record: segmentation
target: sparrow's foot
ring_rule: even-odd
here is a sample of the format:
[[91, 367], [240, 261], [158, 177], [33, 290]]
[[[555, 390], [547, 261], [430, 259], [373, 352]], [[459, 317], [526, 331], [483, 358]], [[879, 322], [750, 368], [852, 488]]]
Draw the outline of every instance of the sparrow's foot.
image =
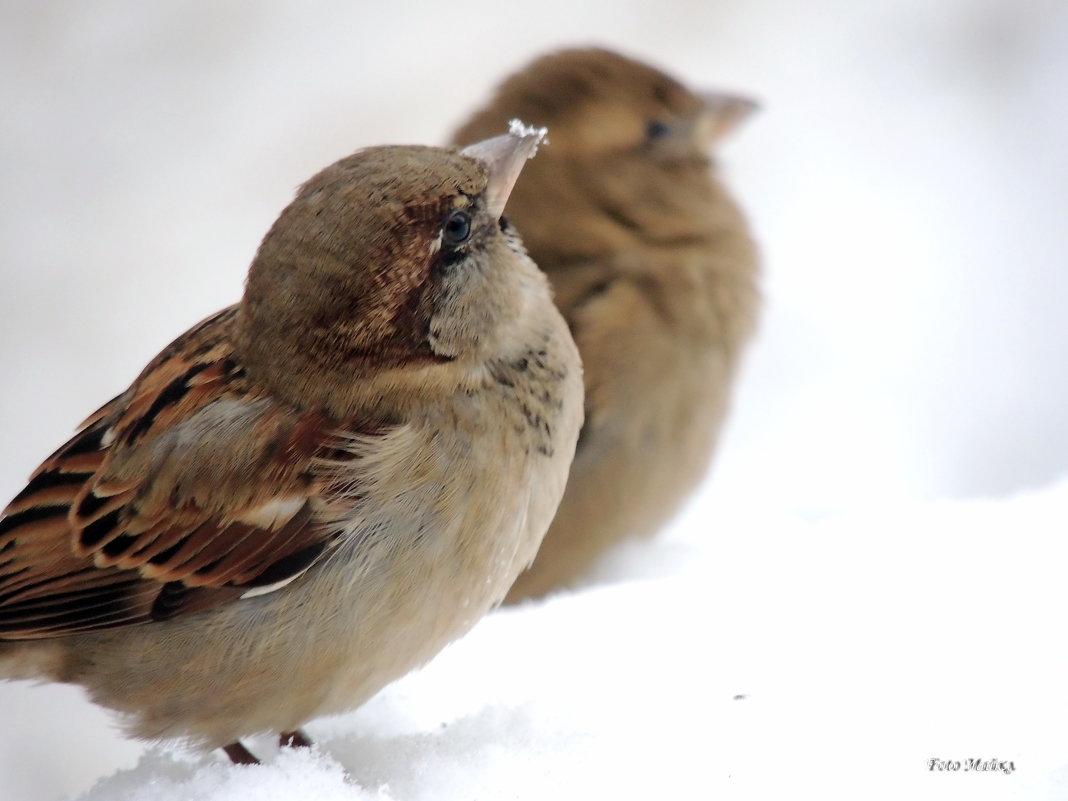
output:
[[280, 746], [285, 747], [311, 747], [313, 743], [307, 735], [302, 730], [298, 729], [293, 731], [280, 733]]
[[242, 744], [238, 741], [226, 746], [222, 749], [234, 764], [260, 764], [258, 758], [254, 755]]

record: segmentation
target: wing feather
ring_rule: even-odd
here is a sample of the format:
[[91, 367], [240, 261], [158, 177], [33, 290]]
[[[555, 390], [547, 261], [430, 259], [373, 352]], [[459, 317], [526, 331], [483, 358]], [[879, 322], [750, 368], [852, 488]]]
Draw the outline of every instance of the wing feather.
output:
[[44, 462], [0, 517], [0, 638], [25, 639], [57, 636], [170, 619], [198, 612], [281, 586], [304, 572], [340, 536], [340, 526], [324, 523], [324, 508], [336, 519], [336, 499], [325, 499], [331, 479], [323, 474], [324, 454], [336, 473], [338, 433], [371, 437], [387, 433], [391, 427], [344, 425], [317, 412], [280, 406], [251, 381], [233, 357], [230, 334], [235, 312], [232, 307], [201, 323], [161, 353], [126, 392], [96, 411], [71, 440]]

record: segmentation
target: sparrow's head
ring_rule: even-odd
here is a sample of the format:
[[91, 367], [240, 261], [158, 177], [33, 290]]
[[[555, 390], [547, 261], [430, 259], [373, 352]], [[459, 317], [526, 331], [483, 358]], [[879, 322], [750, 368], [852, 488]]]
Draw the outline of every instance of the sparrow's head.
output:
[[668, 75], [651, 66], [601, 48], [563, 50], [539, 58], [504, 82], [489, 105], [458, 130], [455, 141], [474, 141], [516, 117], [549, 128], [548, 157], [599, 158], [613, 154], [640, 153], [652, 160], [706, 159], [713, 146], [757, 107], [752, 100], [722, 93], [695, 93]]
[[[616, 239], [634, 231], [651, 240], [693, 237], [693, 225], [708, 216], [707, 205], [716, 202], [710, 173], [712, 153], [718, 143], [757, 107], [747, 98], [718, 92], [696, 93], [652, 66], [603, 49], [568, 49], [538, 58], [500, 85], [491, 101], [453, 135], [456, 143], [475, 141], [515, 117], [549, 129], [545, 150], [527, 173], [509, 205], [509, 216], [519, 226], [538, 263], [556, 261], [557, 253], [589, 258], [619, 245]], [[569, 222], [565, 230], [558, 223], [563, 215]]]
[[502, 220], [504, 205], [526, 160], [532, 155], [543, 133], [519, 133], [491, 138], [459, 151], [417, 146], [389, 146], [364, 149], [330, 166], [306, 182], [267, 234], [251, 266], [239, 317], [238, 353], [254, 374], [300, 405], [345, 406], [343, 399], [321, 400], [352, 386], [355, 378], [416, 371], [436, 365], [477, 363], [491, 354], [503, 332], [520, 318], [529, 292], [548, 294], [516, 235]]

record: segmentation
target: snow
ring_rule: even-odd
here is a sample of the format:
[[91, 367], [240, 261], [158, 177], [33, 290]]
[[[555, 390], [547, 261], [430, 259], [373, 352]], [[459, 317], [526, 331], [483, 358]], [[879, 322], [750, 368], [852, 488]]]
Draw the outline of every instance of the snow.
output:
[[547, 127], [541, 126], [528, 125], [519, 119], [513, 119], [509, 121], [508, 133], [513, 136], [524, 138], [530, 136], [536, 136], [538, 144], [527, 158], [534, 158], [537, 154], [539, 144], [549, 144], [546, 138], [548, 131]]
[[[541, 0], [536, 10], [463, 0], [432, 12], [414, 3], [262, 3], [94, 0], [73, 5], [7, 3], [0, 19], [0, 149], [0, 371], [0, 497], [13, 497], [31, 469], [177, 333], [236, 298], [257, 242], [300, 182], [330, 161], [366, 144], [441, 141], [504, 74], [553, 46], [597, 42], [664, 65], [690, 82], [758, 97], [763, 107], [726, 146], [722, 165], [750, 215], [764, 255], [767, 310], [712, 477], [667, 536], [612, 554], [586, 589], [493, 615], [421, 672], [403, 679], [353, 715], [309, 725], [322, 750], [281, 754], [257, 742], [270, 764], [248, 769], [126, 741], [74, 688], [0, 683], [0, 798], [23, 801], [80, 798], [336, 798], [859, 798], [1066, 798], [1068, 789], [1062, 551], [1068, 448], [1067, 226], [1068, 6], [1051, 0], [817, 0], [813, 3]], [[929, 759], [1013, 760], [1014, 773], [927, 771]]]
[[[310, 725], [315, 751], [282, 753], [267, 739], [254, 744], [268, 761], [263, 767], [231, 768], [217, 755], [197, 757], [153, 749], [133, 768], [102, 780], [83, 800], [184, 798], [223, 801], [252, 798], [378, 799], [713, 798], [794, 798], [801, 787], [825, 798], [1063, 798], [1068, 791], [1068, 686], [1068, 646], [1055, 621], [1068, 600], [1062, 565], [1049, 555], [1063, 536], [1057, 513], [1068, 503], [1068, 481], [1042, 491], [1003, 500], [916, 504], [885, 514], [846, 514], [811, 522], [754, 513], [720, 497], [711, 521], [716, 537], [692, 525], [696, 510], [660, 541], [631, 545], [604, 561], [589, 587], [493, 614], [423, 670], [398, 681], [357, 712]], [[1011, 760], [1014, 772], [931, 772], [928, 760]]]

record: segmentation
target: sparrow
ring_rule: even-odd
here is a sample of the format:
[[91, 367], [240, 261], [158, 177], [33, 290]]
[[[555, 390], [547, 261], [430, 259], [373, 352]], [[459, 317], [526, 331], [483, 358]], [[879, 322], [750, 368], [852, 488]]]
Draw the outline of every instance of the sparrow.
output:
[[742, 213], [718, 177], [712, 154], [723, 138], [757, 107], [752, 100], [724, 93], [697, 93], [649, 65], [603, 49], [568, 49], [541, 57], [504, 81], [490, 101], [455, 132], [454, 143], [474, 142], [513, 116], [550, 128], [548, 142], [510, 199], [508, 217], [522, 233], [529, 253], [547, 275], [584, 361], [586, 418], [563, 501], [532, 567], [520, 576], [505, 602], [538, 597], [578, 580], [604, 550], [626, 538], [650, 535], [666, 523], [706, 473], [724, 420], [743, 351], [753, 335], [760, 305], [757, 252]]
[[299, 727], [312, 718], [353, 708], [460, 636], [500, 600], [521, 570], [531, 562], [562, 495], [582, 419], [581, 361], [564, 321], [553, 304], [547, 282], [502, 214], [510, 190], [544, 132], [516, 130], [457, 151], [430, 147], [373, 147], [339, 160], [307, 181], [268, 232], [253, 259], [241, 301], [194, 326], [154, 358], [130, 387], [86, 420], [77, 434], [44, 462], [0, 517], [0, 676], [77, 683], [99, 704], [117, 711], [132, 736], [179, 739], [206, 748], [222, 747], [234, 762], [257, 761], [239, 740], [256, 732], [279, 732], [284, 745], [308, 744]]

